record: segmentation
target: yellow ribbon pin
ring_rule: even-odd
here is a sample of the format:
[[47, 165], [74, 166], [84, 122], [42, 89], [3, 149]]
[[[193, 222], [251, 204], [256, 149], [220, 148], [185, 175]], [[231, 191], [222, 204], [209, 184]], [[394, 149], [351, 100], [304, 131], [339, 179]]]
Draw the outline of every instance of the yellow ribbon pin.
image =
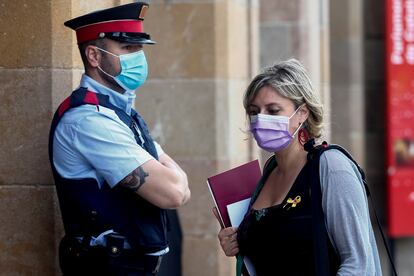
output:
[[286, 204], [282, 207], [285, 208], [288, 204], [292, 204], [287, 208], [287, 210], [291, 208], [292, 207], [296, 207], [301, 201], [301, 196], [297, 196], [293, 199], [292, 198], [288, 198]]

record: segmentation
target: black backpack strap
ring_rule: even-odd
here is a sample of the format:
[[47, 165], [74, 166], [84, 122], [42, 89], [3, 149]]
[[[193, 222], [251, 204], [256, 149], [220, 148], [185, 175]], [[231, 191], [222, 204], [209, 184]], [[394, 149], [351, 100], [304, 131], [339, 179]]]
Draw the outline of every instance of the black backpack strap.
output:
[[322, 194], [320, 184], [319, 164], [320, 156], [322, 153], [322, 146], [314, 147], [314, 139], [305, 144], [305, 149], [309, 152], [307, 157], [309, 162], [311, 162], [311, 169], [312, 173], [311, 182], [311, 195], [312, 217], [313, 243], [315, 267], [315, 275], [322, 276], [330, 276], [330, 266], [328, 244], [328, 239], [323, 210], [322, 207]]
[[[365, 173], [349, 152], [342, 147], [334, 144], [328, 145], [328, 143], [324, 141], [321, 145], [317, 146], [313, 145], [315, 144], [313, 138], [304, 145], [306, 151], [308, 151], [308, 159], [313, 162], [312, 168], [313, 172], [316, 172], [317, 178], [313, 176], [311, 180], [312, 198], [312, 215], [316, 209], [316, 221], [313, 223], [313, 231], [324, 230], [327, 234], [322, 207], [322, 196], [320, 183], [319, 166], [320, 157], [324, 151], [332, 149], [338, 150], [354, 163], [360, 173], [367, 196], [370, 200], [372, 209], [374, 213], [377, 224], [381, 234], [382, 238], [394, 275], [398, 276], [389, 246], [376, 211], [375, 204], [368, 186]], [[314, 232], [314, 244], [317, 244], [321, 248], [314, 248], [315, 253], [316, 269], [318, 268], [318, 264], [323, 265], [324, 263], [329, 264], [327, 252], [325, 246], [328, 243], [326, 235], [319, 234]], [[319, 216], [322, 215], [323, 229], [321, 226], [315, 226], [314, 224], [318, 222], [321, 223]], [[316, 270], [317, 274], [315, 275], [324, 275], [326, 274], [321, 274]], [[315, 191], [320, 195], [314, 195]], [[330, 271], [328, 266], [325, 270]], [[316, 206], [317, 203], [320, 207]], [[325, 253], [320, 251], [325, 251]]]
[[[387, 239], [382, 228], [380, 221], [378, 217], [374, 203], [374, 200], [372, 199], [372, 195], [369, 196], [373, 212], [374, 212], [375, 218], [382, 237], [383, 242], [391, 265], [392, 271], [394, 274], [396, 276], [398, 275], [396, 269], [391, 252], [389, 244], [387, 243]], [[367, 187], [366, 182], [364, 179], [364, 183], [367, 189]]]

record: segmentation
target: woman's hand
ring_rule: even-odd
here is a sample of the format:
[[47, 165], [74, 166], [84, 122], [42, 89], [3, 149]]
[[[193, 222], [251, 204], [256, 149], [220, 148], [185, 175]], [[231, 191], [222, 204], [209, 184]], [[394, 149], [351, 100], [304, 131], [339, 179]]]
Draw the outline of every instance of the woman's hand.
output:
[[219, 222], [222, 228], [219, 233], [218, 236], [220, 243], [221, 246], [226, 256], [235, 256], [239, 251], [237, 240], [237, 228], [235, 227], [230, 227], [224, 228], [217, 210], [215, 206], [213, 209], [213, 213]]
[[235, 227], [227, 227], [229, 228], [225, 228], [221, 229], [218, 235], [219, 241], [220, 239], [220, 244], [226, 256], [235, 256], [239, 251], [237, 240], [237, 228]]

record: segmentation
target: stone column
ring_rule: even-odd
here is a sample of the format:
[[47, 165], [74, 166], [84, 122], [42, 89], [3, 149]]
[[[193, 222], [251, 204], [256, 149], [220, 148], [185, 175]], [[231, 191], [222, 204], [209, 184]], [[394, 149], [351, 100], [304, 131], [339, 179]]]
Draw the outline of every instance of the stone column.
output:
[[149, 80], [137, 94], [136, 106], [148, 122], [154, 137], [163, 147], [188, 173], [192, 197], [190, 203], [179, 211], [184, 234], [183, 274], [188, 276], [197, 275], [231, 275], [234, 271], [234, 258], [226, 258], [221, 250], [217, 237], [219, 227], [211, 211], [213, 203], [206, 184], [207, 177], [247, 161], [249, 156], [248, 143], [244, 139], [247, 135], [242, 131], [246, 129], [244, 112], [242, 106], [242, 97], [255, 62], [256, 50], [253, 43], [257, 40], [257, 32], [254, 28], [258, 13], [257, 1], [224, 0], [220, 1], [173, 0], [167, 1], [153, 0], [145, 21], [145, 28], [158, 44], [145, 48], [149, 65]]
[[355, 0], [347, 1], [335, 0], [330, 2], [330, 35], [331, 95], [331, 117], [332, 141], [349, 149], [357, 161], [364, 167], [364, 141], [365, 137], [364, 132], [365, 125], [364, 118], [364, 77], [363, 38], [363, 5], [361, 1]]
[[0, 208], [0, 266], [2, 275], [53, 275], [55, 267], [54, 220], [54, 190], [52, 185], [47, 152], [48, 134], [51, 115], [51, 83], [53, 67], [52, 48], [51, 1], [44, 0], [34, 1], [5, 1], [0, 1], [0, 50], [1, 54], [0, 65]]
[[296, 58], [304, 64], [310, 75], [313, 84], [316, 90], [320, 93], [325, 109], [325, 126], [323, 139], [330, 139], [330, 94], [329, 77], [330, 79], [329, 51], [328, 0], [309, 1], [303, 0], [260, 0], [260, 67], [268, 66], [276, 62], [290, 58]]
[[48, 0], [32, 1], [25, 0], [17, 1], [0, 1], [0, 47], [2, 55], [0, 61], [0, 180], [0, 209], [2, 213], [0, 220], [0, 259], [1, 275], [52, 275], [59, 274], [57, 263], [57, 243], [61, 238], [63, 231], [48, 159], [48, 133], [53, 112], [62, 99], [67, 96], [78, 83], [80, 74], [83, 70], [77, 48], [74, 33], [63, 26], [63, 22], [75, 16], [100, 8], [109, 7], [120, 3], [117, 1], [52, 1]]
[[[153, 0], [145, 22], [147, 29], [159, 44], [146, 48], [150, 69], [150, 80], [138, 93], [137, 106], [147, 120], [154, 135], [168, 153], [180, 163], [188, 173], [193, 196], [191, 203], [181, 210], [181, 219], [185, 236], [184, 251], [184, 275], [228, 275], [233, 272], [233, 261], [222, 253], [217, 240], [218, 225], [211, 212], [212, 203], [205, 181], [208, 176], [249, 160], [248, 142], [242, 140], [246, 135], [241, 131], [246, 129], [244, 113], [242, 109], [242, 94], [252, 73], [257, 71], [257, 29], [258, 5], [256, 0], [188, 1], [159, 1]], [[62, 26], [64, 21], [79, 15], [98, 9], [131, 2], [122, 0], [114, 1], [79, 1], [31, 1], [23, 0], [17, 2], [0, 0], [0, 41], [2, 57], [0, 61], [0, 115], [0, 206], [3, 211], [0, 221], [0, 266], [6, 275], [18, 274], [53, 275], [59, 273], [56, 263], [56, 246], [62, 234], [62, 227], [47, 155], [48, 132], [52, 115], [57, 106], [78, 84], [83, 68], [76, 44], [74, 32]]]

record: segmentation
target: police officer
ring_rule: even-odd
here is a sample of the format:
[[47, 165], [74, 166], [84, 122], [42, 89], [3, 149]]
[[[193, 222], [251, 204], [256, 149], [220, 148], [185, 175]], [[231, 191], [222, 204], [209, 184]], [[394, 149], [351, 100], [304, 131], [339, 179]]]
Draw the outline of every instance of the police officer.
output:
[[145, 121], [133, 108], [135, 92], [146, 80], [149, 71], [142, 45], [155, 43], [143, 29], [143, 21], [149, 5], [141, 2], [128, 4], [87, 14], [64, 22], [66, 26], [76, 31], [77, 40], [85, 70], [79, 86], [59, 107], [54, 116], [49, 137], [49, 155], [59, 200], [65, 232], [59, 248], [60, 265], [64, 275], [156, 275], [163, 255], [169, 251], [167, 232], [168, 224], [166, 209], [175, 209], [186, 203], [191, 198], [186, 174], [174, 160], [168, 156], [156, 142], [152, 140]]

